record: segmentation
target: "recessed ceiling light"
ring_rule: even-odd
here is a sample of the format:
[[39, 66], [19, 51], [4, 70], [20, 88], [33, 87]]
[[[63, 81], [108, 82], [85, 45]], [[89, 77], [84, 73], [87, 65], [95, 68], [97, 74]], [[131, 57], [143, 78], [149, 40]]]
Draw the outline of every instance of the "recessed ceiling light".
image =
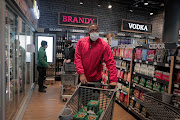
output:
[[148, 5], [148, 1], [146, 0], [144, 0], [144, 5]]
[[160, 6], [163, 7], [164, 7], [164, 3], [161, 3]]
[[83, 5], [83, 2], [80, 2], [80, 5]]
[[112, 8], [112, 5], [109, 5], [108, 7], [109, 9]]
[[102, 6], [100, 5], [102, 4], [98, 4], [98, 7]]
[[151, 12], [150, 15], [153, 15], [153, 12]]
[[128, 11], [133, 12], [133, 10], [131, 9]]

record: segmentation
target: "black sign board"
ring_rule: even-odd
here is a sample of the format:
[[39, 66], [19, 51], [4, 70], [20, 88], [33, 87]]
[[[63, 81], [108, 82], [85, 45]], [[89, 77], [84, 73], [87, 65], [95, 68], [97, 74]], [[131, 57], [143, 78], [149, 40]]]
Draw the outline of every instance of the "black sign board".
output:
[[58, 19], [58, 24], [61, 25], [70, 26], [83, 27], [87, 27], [92, 24], [96, 24], [97, 26], [98, 22], [98, 17], [96, 16], [91, 15], [77, 14], [71, 13], [59, 12]]
[[121, 30], [122, 31], [134, 32], [139, 33], [152, 34], [152, 24], [139, 22], [135, 21], [128, 20], [122, 19]]

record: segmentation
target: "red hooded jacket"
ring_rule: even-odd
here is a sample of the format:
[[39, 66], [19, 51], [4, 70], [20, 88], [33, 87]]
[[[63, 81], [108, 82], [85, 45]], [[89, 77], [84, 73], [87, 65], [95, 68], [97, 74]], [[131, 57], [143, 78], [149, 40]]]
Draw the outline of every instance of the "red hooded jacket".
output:
[[109, 71], [109, 74], [110, 82], [117, 82], [118, 78], [117, 77], [117, 71], [115, 61], [113, 57], [111, 49], [107, 43], [103, 40], [100, 38], [98, 38], [95, 42], [91, 43], [89, 37], [86, 37], [79, 40], [76, 46], [75, 55], [75, 59], [74, 61], [77, 73], [80, 74], [84, 73], [86, 77], [88, 82], [91, 82], [100, 80], [102, 76], [102, 68], [103, 58]]

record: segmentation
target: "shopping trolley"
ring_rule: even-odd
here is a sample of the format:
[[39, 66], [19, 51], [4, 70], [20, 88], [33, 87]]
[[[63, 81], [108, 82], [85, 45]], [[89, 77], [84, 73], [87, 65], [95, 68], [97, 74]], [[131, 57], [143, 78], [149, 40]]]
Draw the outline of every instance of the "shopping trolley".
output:
[[[113, 89], [102, 89], [102, 86], [106, 86], [108, 85], [103, 85], [100, 83], [94, 83], [90, 82], [92, 83], [88, 83], [88, 86], [84, 86], [80, 84], [82, 83], [79, 84], [76, 90], [73, 94], [72, 96], [66, 104], [65, 106], [58, 116], [58, 119], [61, 120], [71, 120], [73, 115], [74, 115], [81, 109], [85, 106], [87, 106], [88, 102], [91, 100], [98, 100], [100, 102], [99, 109], [102, 109], [103, 111], [103, 112], [99, 118], [99, 120], [112, 120], [112, 117], [114, 108], [115, 96], [117, 88]], [[71, 109], [72, 111], [70, 119], [62, 119], [62, 115], [63, 117], [64, 115], [68, 117], [66, 113], [66, 109]], [[93, 87], [91, 86], [94, 85]]]
[[147, 113], [148, 113], [148, 117], [153, 120], [180, 120], [180, 109], [177, 108], [170, 104], [169, 104], [162, 102], [162, 93], [158, 92], [147, 92], [145, 95], [145, 105], [144, 103]]
[[60, 97], [61, 101], [66, 102], [67, 100], [67, 98], [71, 97], [73, 92], [74, 92], [75, 89], [78, 84], [78, 73], [76, 71], [74, 63], [65, 63], [64, 62], [63, 67], [61, 74], [61, 88]]

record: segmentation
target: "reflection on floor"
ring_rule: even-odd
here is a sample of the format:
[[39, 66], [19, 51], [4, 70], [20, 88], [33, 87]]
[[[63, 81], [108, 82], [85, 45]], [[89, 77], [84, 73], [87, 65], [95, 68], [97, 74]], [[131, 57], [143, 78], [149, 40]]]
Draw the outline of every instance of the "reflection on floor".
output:
[[[39, 93], [38, 91], [38, 87], [37, 85], [33, 93], [30, 101], [23, 117], [23, 120], [56, 120], [58, 116], [58, 114], [61, 110], [65, 104], [66, 103], [61, 102], [60, 99], [60, 82], [56, 82], [56, 84], [54, 85], [48, 85], [47, 92], [45, 93]], [[135, 120], [135, 118], [134, 118], [122, 108], [117, 104], [115, 102], [115, 110], [113, 116], [113, 120]]]

